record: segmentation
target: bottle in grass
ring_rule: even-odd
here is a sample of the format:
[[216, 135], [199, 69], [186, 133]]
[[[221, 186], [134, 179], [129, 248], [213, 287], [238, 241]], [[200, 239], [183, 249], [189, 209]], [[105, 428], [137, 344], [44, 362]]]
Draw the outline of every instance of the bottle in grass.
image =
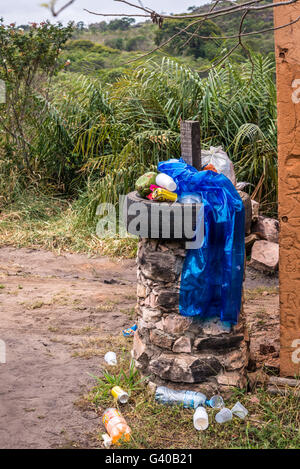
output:
[[126, 441], [130, 441], [131, 428], [127, 425], [126, 421], [119, 411], [115, 408], [108, 408], [103, 415], [103, 422], [107, 432], [111, 439], [113, 444], [119, 444], [119, 440], [123, 439]]
[[196, 409], [199, 406], [203, 406], [207, 399], [205, 395], [199, 392], [184, 390], [180, 391], [171, 389], [164, 386], [160, 386], [156, 388], [155, 398], [159, 403], [171, 405], [182, 405], [186, 408], [192, 408]]

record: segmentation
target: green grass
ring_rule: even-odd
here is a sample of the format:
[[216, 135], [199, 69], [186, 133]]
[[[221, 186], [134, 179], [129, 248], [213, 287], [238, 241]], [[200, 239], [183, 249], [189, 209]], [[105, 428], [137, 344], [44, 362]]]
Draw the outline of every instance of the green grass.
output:
[[[129, 344], [127, 350], [123, 350], [118, 366], [114, 368], [115, 372], [104, 372], [100, 378], [96, 378], [97, 383], [87, 396], [80, 402], [81, 406], [92, 406], [100, 416], [107, 407], [118, 407], [132, 430], [132, 437], [129, 443], [121, 442], [121, 448], [142, 449], [219, 449], [223, 448], [246, 449], [295, 449], [300, 447], [300, 398], [291, 394], [287, 396], [276, 396], [268, 394], [263, 388], [257, 388], [251, 393], [234, 389], [231, 397], [225, 400], [226, 407], [231, 408], [238, 399], [250, 412], [245, 420], [234, 417], [232, 421], [222, 425], [216, 423], [214, 419], [216, 412], [212, 409], [208, 409], [210, 427], [205, 431], [196, 431], [193, 426], [193, 410], [185, 409], [180, 406], [167, 406], [156, 403], [154, 398], [146, 383], [142, 381], [139, 372], [134, 372], [133, 368], [130, 369]], [[119, 385], [131, 395], [127, 404], [118, 406], [111, 395], [109, 390], [115, 385]], [[96, 436], [101, 447], [101, 434], [105, 431], [100, 423], [99, 432]]]
[[39, 193], [25, 192], [22, 197], [18, 199], [13, 203], [3, 208], [0, 218], [0, 246], [11, 245], [17, 247], [30, 247], [47, 249], [58, 253], [62, 251], [70, 252], [106, 255], [110, 257], [120, 257], [131, 258], [135, 257], [137, 249], [137, 239], [128, 237], [123, 239], [118, 237], [101, 239], [96, 235], [96, 223], [78, 223], [78, 213], [74, 203], [70, 201], [45, 195]]

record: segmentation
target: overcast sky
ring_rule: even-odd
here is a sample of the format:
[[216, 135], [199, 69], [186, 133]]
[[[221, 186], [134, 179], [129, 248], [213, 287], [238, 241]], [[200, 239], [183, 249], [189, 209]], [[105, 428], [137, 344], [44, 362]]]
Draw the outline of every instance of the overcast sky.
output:
[[[75, 0], [75, 3], [62, 12], [58, 18], [53, 18], [47, 9], [41, 6], [42, 3], [47, 3], [47, 0], [0, 0], [0, 17], [3, 17], [6, 24], [13, 22], [20, 24], [26, 24], [29, 22], [39, 22], [49, 18], [53, 22], [58, 20], [65, 23], [71, 20], [77, 22], [83, 20], [86, 24], [104, 20], [104, 18], [92, 15], [84, 11], [83, 8], [86, 8], [92, 11], [107, 13], [122, 13], [126, 14], [134, 13], [136, 10], [113, 0]], [[142, 4], [159, 12], [174, 13], [178, 13], [186, 11], [189, 6], [198, 5], [209, 3], [209, 0], [180, 0], [142, 0]], [[57, 6], [64, 5], [67, 0], [58, 0]], [[138, 3], [138, 0], [130, 0], [134, 3]]]

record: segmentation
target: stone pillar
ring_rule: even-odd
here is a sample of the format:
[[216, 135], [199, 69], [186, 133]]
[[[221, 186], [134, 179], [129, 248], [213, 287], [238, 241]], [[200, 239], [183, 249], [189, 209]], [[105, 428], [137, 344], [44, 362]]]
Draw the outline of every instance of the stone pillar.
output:
[[245, 370], [248, 360], [249, 343], [242, 311], [238, 326], [226, 327], [217, 319], [205, 321], [180, 315], [178, 307], [179, 301], [180, 277], [186, 251], [184, 241], [141, 238], [139, 243], [137, 262], [138, 329], [135, 334], [133, 352], [137, 367], [156, 384], [164, 384], [174, 388], [201, 390], [209, 394], [226, 389], [230, 386], [244, 387], [246, 383]]
[[[279, 190], [280, 252], [279, 271], [280, 293], [280, 371], [282, 376], [293, 376], [300, 373], [300, 97], [300, 21], [289, 26], [275, 31], [275, 49], [277, 80], [278, 134], [278, 178]], [[276, 27], [295, 21], [300, 15], [300, 3], [291, 4], [274, 8], [274, 23]]]

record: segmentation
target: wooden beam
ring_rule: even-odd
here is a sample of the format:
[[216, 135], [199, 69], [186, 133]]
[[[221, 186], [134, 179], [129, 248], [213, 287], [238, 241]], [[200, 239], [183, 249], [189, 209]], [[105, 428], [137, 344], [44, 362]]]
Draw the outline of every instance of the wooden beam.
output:
[[200, 130], [200, 126], [199, 121], [181, 121], [180, 125], [181, 143], [181, 155], [185, 162], [189, 164], [199, 170], [201, 169], [201, 151]]
[[[300, 47], [300, 30], [299, 23], [275, 31], [275, 45], [278, 123], [278, 172], [280, 239], [279, 283], [280, 299], [280, 375], [294, 377], [300, 374]], [[274, 23], [275, 27], [288, 23], [300, 16], [300, 2], [292, 4], [274, 8]]]

